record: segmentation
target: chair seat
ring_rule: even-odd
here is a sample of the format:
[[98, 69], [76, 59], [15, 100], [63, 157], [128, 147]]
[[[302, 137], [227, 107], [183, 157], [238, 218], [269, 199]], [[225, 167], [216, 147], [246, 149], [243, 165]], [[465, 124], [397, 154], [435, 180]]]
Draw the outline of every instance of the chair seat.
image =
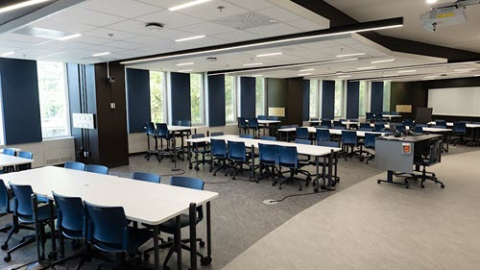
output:
[[70, 239], [82, 239], [84, 238], [83, 231], [76, 231], [68, 230], [64, 228], [62, 230], [63, 235], [67, 238]]
[[[174, 218], [171, 219], [159, 225], [159, 230], [163, 232], [165, 232], [169, 234], [174, 234], [176, 227], [176, 219]], [[182, 214], [181, 216], [180, 214], [180, 226], [181, 228], [188, 227], [190, 223], [189, 217], [190, 216], [186, 214]], [[199, 220], [196, 221], [199, 222]]]
[[152, 232], [148, 229], [140, 229], [128, 227], [129, 239], [128, 248], [127, 246], [125, 250], [122, 245], [111, 244], [96, 242], [94, 242], [94, 246], [98, 249], [105, 252], [112, 253], [130, 252], [134, 251], [144, 244], [153, 237]]
[[[49, 205], [43, 205], [38, 208], [37, 216], [37, 220], [41, 222], [46, 221], [50, 219], [50, 210]], [[20, 215], [19, 214], [18, 218], [20, 222], [30, 224], [34, 223], [34, 217], [29, 215], [28, 216]], [[56, 213], [56, 211], [54, 208], [54, 213]]]

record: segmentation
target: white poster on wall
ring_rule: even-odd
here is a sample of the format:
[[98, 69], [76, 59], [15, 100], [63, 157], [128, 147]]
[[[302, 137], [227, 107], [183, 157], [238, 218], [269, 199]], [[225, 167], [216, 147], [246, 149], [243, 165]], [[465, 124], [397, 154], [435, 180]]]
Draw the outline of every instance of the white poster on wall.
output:
[[433, 108], [433, 115], [462, 116], [473, 116], [480, 117], [480, 87], [464, 87], [462, 88], [451, 88], [429, 89], [428, 94], [428, 107]]

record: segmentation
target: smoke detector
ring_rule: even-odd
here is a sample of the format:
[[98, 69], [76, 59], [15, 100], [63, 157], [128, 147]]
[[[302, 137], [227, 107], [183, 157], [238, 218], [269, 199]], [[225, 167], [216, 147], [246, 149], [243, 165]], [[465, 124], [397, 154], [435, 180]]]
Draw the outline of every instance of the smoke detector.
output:
[[146, 29], [152, 31], [159, 31], [164, 29], [164, 25], [160, 23], [150, 22], [152, 23], [146, 23], [145, 26]]

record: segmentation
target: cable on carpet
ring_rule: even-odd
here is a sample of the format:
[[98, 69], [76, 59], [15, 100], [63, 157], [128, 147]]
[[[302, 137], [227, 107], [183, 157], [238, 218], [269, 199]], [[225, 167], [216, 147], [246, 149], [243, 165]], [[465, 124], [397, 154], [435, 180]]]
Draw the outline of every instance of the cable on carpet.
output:
[[319, 190], [321, 191], [308, 193], [302, 194], [294, 194], [286, 196], [281, 199], [277, 200], [270, 199], [262, 201], [264, 202], [262, 203], [269, 205], [276, 204], [282, 202], [287, 199], [290, 198], [294, 197], [307, 196], [316, 194], [330, 192], [334, 190]]
[[173, 174], [160, 175], [158, 175], [162, 177], [177, 176], [184, 175], [186, 172], [182, 169], [177, 169], [176, 171], [180, 172], [179, 173]]

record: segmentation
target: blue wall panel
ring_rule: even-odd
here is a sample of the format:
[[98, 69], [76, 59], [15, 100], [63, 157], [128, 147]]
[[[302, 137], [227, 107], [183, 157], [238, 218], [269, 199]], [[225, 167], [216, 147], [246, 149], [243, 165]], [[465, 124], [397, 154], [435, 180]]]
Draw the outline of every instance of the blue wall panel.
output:
[[310, 104], [310, 80], [305, 80], [304, 79], [302, 88], [303, 94], [303, 121], [307, 121], [309, 120]]
[[256, 86], [256, 79], [249, 77], [240, 77], [240, 102], [241, 106], [240, 111], [240, 116], [247, 118], [252, 118], [256, 117], [256, 92], [255, 94]]
[[127, 69], [126, 72], [127, 94], [128, 123], [129, 133], [136, 133], [145, 132], [144, 127], [146, 122], [150, 122], [151, 120], [150, 86], [150, 73], [148, 70], [132, 69]]
[[209, 107], [207, 108], [209, 111], [209, 126], [214, 127], [221, 126], [225, 126], [226, 122], [225, 103], [225, 75], [217, 75], [215, 76], [208, 76], [208, 80], [209, 94], [208, 98], [209, 102]]
[[191, 105], [190, 82], [190, 74], [186, 73], [179, 73], [171, 72], [171, 97], [172, 105], [171, 103], [172, 121], [191, 120]]
[[372, 82], [371, 91], [371, 105], [370, 112], [375, 113], [381, 113], [383, 110], [383, 101], [384, 87], [384, 83], [382, 82]]
[[357, 119], [359, 115], [359, 90], [360, 84], [358, 81], [354, 82], [347, 82], [347, 100], [346, 117], [349, 119]]
[[37, 69], [36, 61], [19, 60], [13, 59], [0, 59], [0, 65], [1, 95], [3, 102], [3, 119], [5, 135], [5, 145], [26, 143], [41, 142], [42, 140], [41, 121]]
[[322, 119], [334, 119], [335, 97], [335, 81], [328, 81], [324, 80], [323, 82], [322, 89]]

